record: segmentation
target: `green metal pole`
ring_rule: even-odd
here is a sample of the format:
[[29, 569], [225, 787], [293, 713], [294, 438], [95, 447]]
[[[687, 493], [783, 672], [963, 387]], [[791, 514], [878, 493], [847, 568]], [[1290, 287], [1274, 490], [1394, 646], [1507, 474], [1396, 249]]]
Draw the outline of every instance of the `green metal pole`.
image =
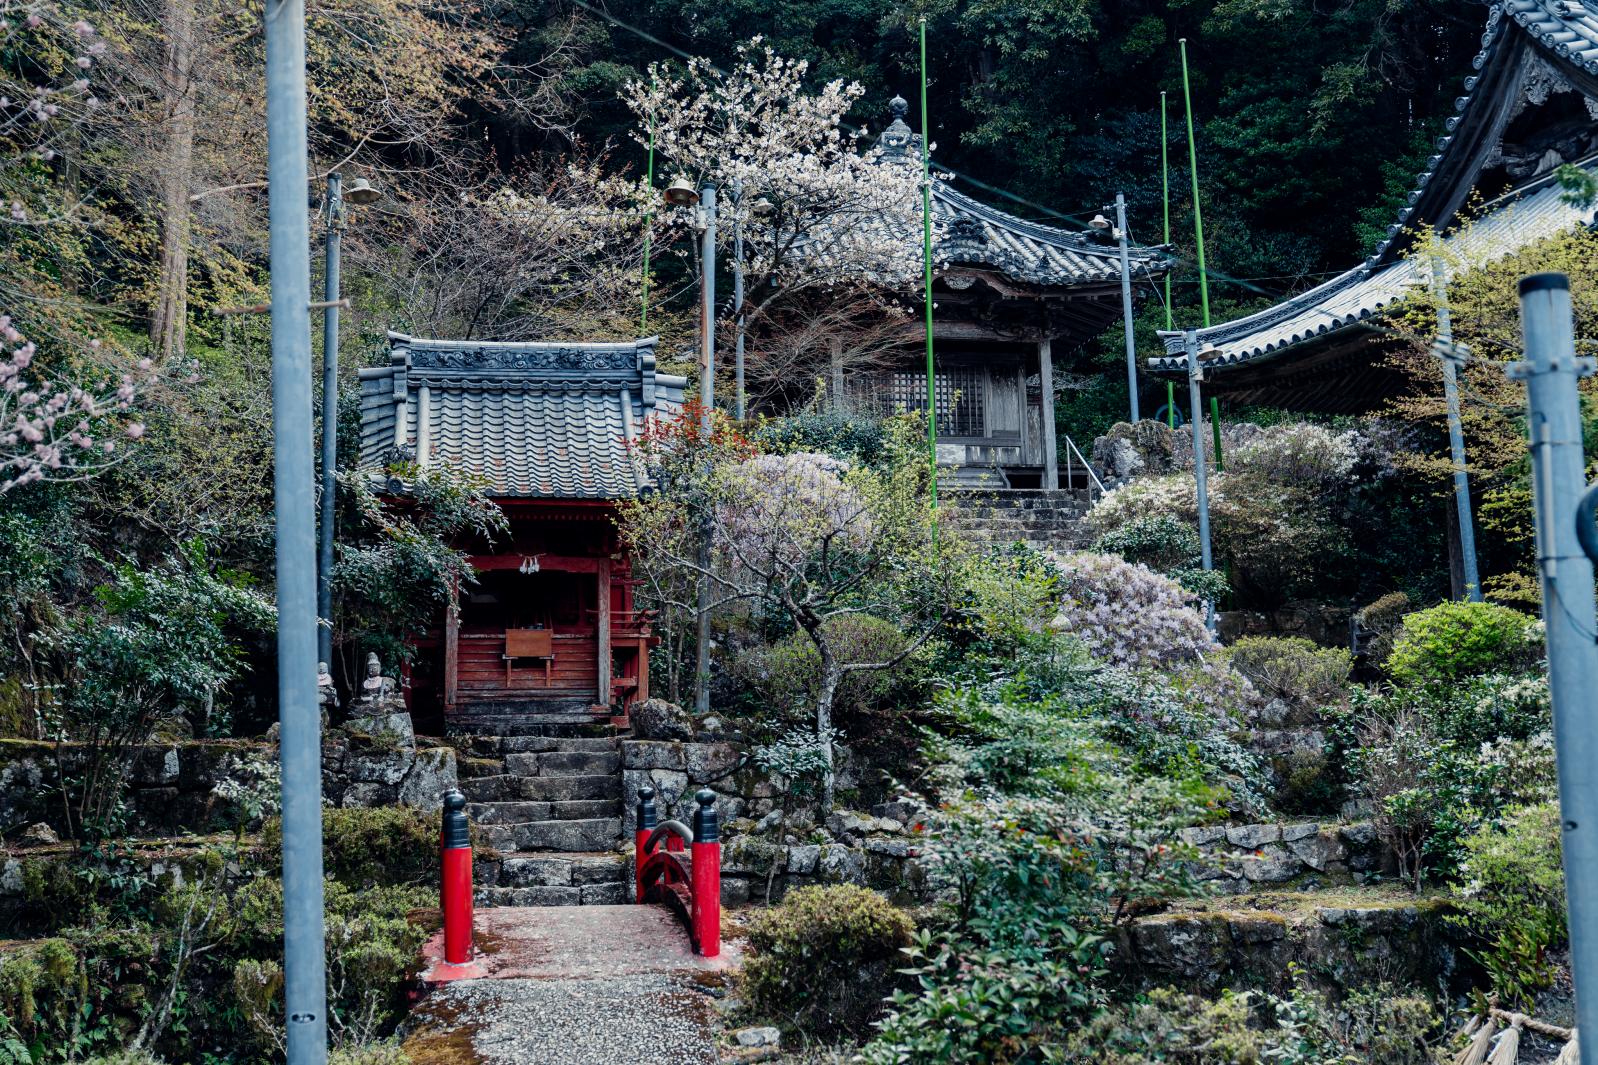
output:
[[[1196, 164], [1196, 150], [1186, 45], [1184, 38], [1179, 41], [1181, 58], [1192, 191], [1196, 246], [1203, 324], [1206, 329], [1211, 325], [1199, 187]], [[1224, 470], [1220, 435], [1218, 399], [1211, 395], [1210, 404], [1216, 470]]]
[[[650, 285], [651, 279], [651, 244], [654, 197], [653, 180], [653, 168], [655, 144], [655, 115], [652, 101], [650, 111], [646, 179], [648, 190], [643, 248], [642, 281], [641, 289], [642, 295], [640, 334], [647, 335]], [[655, 77], [651, 74], [651, 96], [655, 88]]]
[[931, 183], [930, 179], [926, 44], [926, 18], [922, 17], [919, 23], [920, 69], [921, 148], [923, 174], [922, 185], [925, 338], [926, 352], [928, 438], [930, 479], [930, 497], [932, 508], [937, 509], [937, 449], [934, 341], [933, 336]]
[[[1169, 246], [1171, 240], [1168, 142], [1167, 93], [1161, 91], [1161, 130], [1162, 182], [1164, 210], [1163, 243]], [[1172, 296], [1170, 271], [1167, 269], [1164, 281], [1165, 328], [1169, 333], [1173, 328]], [[1169, 427], [1175, 429], [1176, 419], [1174, 381], [1167, 380], [1167, 410]]]

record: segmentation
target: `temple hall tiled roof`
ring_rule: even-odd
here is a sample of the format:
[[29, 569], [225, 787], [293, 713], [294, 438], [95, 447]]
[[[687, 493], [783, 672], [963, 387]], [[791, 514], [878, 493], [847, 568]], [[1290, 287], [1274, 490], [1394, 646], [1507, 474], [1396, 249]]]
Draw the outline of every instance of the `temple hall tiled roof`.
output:
[[[1284, 353], [1298, 345], [1363, 324], [1400, 299], [1420, 280], [1420, 266], [1403, 258], [1424, 225], [1443, 229], [1458, 220], [1485, 166], [1500, 156], [1505, 129], [1513, 118], [1527, 82], [1549, 72], [1589, 98], [1598, 100], [1598, 0], [1502, 0], [1489, 5], [1480, 49], [1435, 149], [1386, 234], [1364, 263], [1316, 287], [1248, 317], [1198, 331], [1200, 347], [1219, 349], [1218, 369], [1241, 367]], [[1539, 172], [1534, 178], [1484, 208], [1480, 219], [1450, 240], [1463, 260], [1479, 262], [1512, 252], [1576, 224], [1591, 221], [1591, 211], [1580, 211], [1564, 203], [1550, 172]], [[1169, 356], [1149, 360], [1155, 371], [1181, 370], [1182, 335], [1169, 334], [1164, 339]], [[1579, 165], [1598, 175], [1598, 161], [1587, 159]]]
[[[933, 180], [934, 258], [939, 269], [954, 265], [992, 267], [1015, 281], [1050, 287], [1118, 283], [1121, 274], [1117, 247], [1097, 241], [1090, 234], [1030, 222], [997, 209], [953, 189], [947, 180]], [[889, 103], [893, 118], [879, 139], [885, 154], [919, 152], [919, 140], [904, 120], [909, 104], [900, 96]], [[1132, 275], [1137, 279], [1163, 277], [1166, 257], [1148, 248], [1132, 246], [1129, 256]]]
[[414, 459], [422, 468], [441, 463], [486, 478], [491, 496], [512, 498], [615, 499], [635, 495], [646, 483], [646, 476], [627, 446], [653, 414], [680, 409], [687, 380], [655, 372], [654, 338], [618, 343], [525, 343], [428, 340], [390, 333], [390, 365], [361, 371], [361, 468], [380, 477], [394, 459]]
[[[1200, 347], [1218, 349], [1208, 365], [1223, 368], [1262, 359], [1308, 340], [1367, 323], [1411, 293], [1416, 286], [1431, 283], [1431, 261], [1409, 257], [1375, 270], [1362, 265], [1257, 314], [1198, 331]], [[1565, 203], [1562, 187], [1550, 176], [1487, 205], [1473, 224], [1442, 238], [1448, 259], [1462, 267], [1481, 265], [1580, 224], [1592, 224], [1595, 211]], [[1182, 332], [1162, 333], [1168, 355], [1148, 360], [1154, 370], [1178, 371], [1186, 367]], [[1598, 161], [1588, 161], [1583, 168], [1598, 176]]]

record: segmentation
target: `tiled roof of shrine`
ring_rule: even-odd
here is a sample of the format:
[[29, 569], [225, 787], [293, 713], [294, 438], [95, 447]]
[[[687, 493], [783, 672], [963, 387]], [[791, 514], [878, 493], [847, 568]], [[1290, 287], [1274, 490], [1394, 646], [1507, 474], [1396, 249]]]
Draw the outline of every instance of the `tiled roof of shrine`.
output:
[[395, 461], [413, 461], [423, 468], [439, 463], [486, 478], [490, 496], [511, 498], [616, 499], [634, 495], [647, 484], [646, 475], [628, 446], [653, 414], [680, 409], [687, 379], [655, 372], [654, 338], [618, 343], [526, 343], [429, 340], [390, 333], [390, 365], [361, 371], [361, 468], [381, 478]]

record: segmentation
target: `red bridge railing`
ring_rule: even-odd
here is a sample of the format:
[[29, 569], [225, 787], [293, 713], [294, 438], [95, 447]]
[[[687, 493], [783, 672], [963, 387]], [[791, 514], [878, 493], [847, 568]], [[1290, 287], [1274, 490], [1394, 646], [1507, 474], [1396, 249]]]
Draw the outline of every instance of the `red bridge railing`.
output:
[[698, 792], [692, 828], [675, 819], [659, 823], [654, 789], [646, 787], [638, 791], [635, 861], [637, 902], [642, 903], [664, 903], [685, 921], [694, 947], [701, 956], [716, 957], [720, 952], [720, 866], [719, 819], [714, 807], [715, 793], [707, 788]]

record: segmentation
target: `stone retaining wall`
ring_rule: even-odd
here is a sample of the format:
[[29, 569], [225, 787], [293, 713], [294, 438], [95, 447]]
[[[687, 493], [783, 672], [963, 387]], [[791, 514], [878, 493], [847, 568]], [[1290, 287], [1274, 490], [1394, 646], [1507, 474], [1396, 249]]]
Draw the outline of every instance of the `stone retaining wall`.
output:
[[[143, 745], [130, 751], [131, 765], [122, 794], [129, 811], [128, 834], [157, 836], [232, 828], [230, 804], [217, 795], [218, 786], [231, 779], [243, 785], [259, 784], [261, 767], [276, 764], [276, 744], [264, 740], [191, 740]], [[456, 785], [456, 753], [453, 748], [391, 744], [333, 729], [326, 734], [323, 749], [323, 795], [336, 806], [361, 807], [400, 804], [431, 810], [440, 808], [442, 792]], [[78, 745], [64, 745], [59, 762], [54, 743], [0, 739], [0, 839], [10, 839], [32, 825], [43, 824], [59, 835], [68, 829], [60, 794], [60, 764], [65, 764], [69, 779], [89, 751]]]
[[1400, 894], [1380, 901], [1356, 896], [1341, 900], [1332, 892], [1272, 896], [1227, 903], [1201, 904], [1137, 918], [1121, 929], [1111, 963], [1122, 977], [1139, 988], [1172, 985], [1209, 994], [1224, 988], [1257, 988], [1280, 992], [1291, 989], [1295, 970], [1318, 986], [1341, 990], [1384, 980], [1434, 986], [1454, 973], [1458, 956], [1446, 921], [1447, 903]]
[[1239, 894], [1264, 887], [1297, 884], [1307, 887], [1330, 883], [1348, 883], [1361, 873], [1392, 873], [1393, 858], [1381, 843], [1372, 824], [1333, 824], [1301, 822], [1199, 827], [1182, 830], [1182, 840], [1198, 848], [1204, 857], [1195, 867], [1196, 874], [1214, 893]]

